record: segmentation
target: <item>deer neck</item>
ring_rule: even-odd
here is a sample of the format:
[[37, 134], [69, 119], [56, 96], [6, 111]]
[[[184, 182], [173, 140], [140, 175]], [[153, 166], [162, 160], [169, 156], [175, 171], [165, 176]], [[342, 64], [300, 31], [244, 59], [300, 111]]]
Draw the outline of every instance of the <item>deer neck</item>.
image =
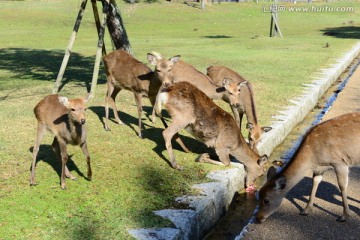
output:
[[242, 91], [243, 96], [244, 110], [246, 114], [248, 122], [253, 124], [254, 125], [258, 125], [258, 121], [256, 111], [255, 103], [253, 93], [251, 86], [247, 83]]
[[81, 124], [76, 122], [71, 121], [71, 119], [69, 119], [68, 124], [68, 128], [70, 133], [70, 137], [69, 142], [72, 144], [76, 145], [80, 143], [83, 136], [84, 127], [85, 126]]
[[207, 96], [212, 99], [219, 99], [223, 98], [224, 93], [223, 92], [221, 86], [220, 88], [214, 84], [209, 83], [209, 85], [205, 87], [203, 91], [204, 91]]
[[245, 162], [250, 164], [252, 163], [257, 164], [257, 160], [261, 157], [259, 155], [252, 150], [243, 138], [244, 137], [240, 136], [240, 139], [237, 145], [237, 146], [231, 153], [235, 158], [245, 163]]
[[283, 175], [285, 176], [287, 180], [287, 184], [285, 190], [288, 191], [292, 188], [299, 182], [303, 179], [303, 178], [308, 172], [308, 171], [312, 169], [312, 160], [311, 162], [312, 155], [305, 150], [300, 151], [301, 147], [297, 150], [297, 151], [294, 156], [290, 161], [279, 173], [279, 175]]

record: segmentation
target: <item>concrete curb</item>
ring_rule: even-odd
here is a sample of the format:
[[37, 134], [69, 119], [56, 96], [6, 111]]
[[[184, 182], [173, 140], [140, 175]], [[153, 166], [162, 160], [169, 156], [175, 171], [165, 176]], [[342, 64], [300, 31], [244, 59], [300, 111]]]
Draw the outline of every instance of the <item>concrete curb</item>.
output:
[[[181, 204], [189, 206], [189, 209], [167, 209], [153, 212], [156, 214], [173, 222], [176, 228], [163, 228], [139, 229], [129, 230], [129, 233], [138, 240], [156, 240], [160, 239], [173, 240], [202, 239], [226, 212], [236, 192], [244, 186], [244, 181], [245, 171], [243, 165], [239, 164], [232, 164], [237, 167], [222, 171], [216, 171], [209, 173], [207, 177], [215, 181], [213, 182], [195, 185], [192, 188], [200, 190], [201, 196], [183, 196], [175, 200]], [[318, 100], [337, 79], [360, 53], [360, 41], [353, 48], [328, 69], [323, 69], [318, 77], [310, 84], [305, 84], [304, 94], [296, 99], [289, 101], [293, 105], [280, 112], [276, 119], [271, 125], [273, 129], [264, 135], [258, 146], [259, 153], [270, 155], [275, 147], [285, 140], [287, 136], [296, 125], [303, 120], [308, 113], [316, 106]]]
[[155, 240], [162, 239], [167, 240], [200, 239], [204, 237], [213, 227], [222, 216], [224, 216], [236, 192], [240, 189], [244, 187], [244, 182], [245, 170], [243, 165], [239, 163], [230, 163], [233, 167], [226, 170], [211, 172], [206, 176], [214, 182], [205, 183], [192, 186], [193, 189], [198, 190], [199, 195], [193, 196], [184, 196], [176, 198], [175, 200], [179, 205], [188, 206], [188, 209], [168, 209], [156, 211], [154, 213], [164, 218], [168, 219], [174, 224], [176, 228], [169, 228], [161, 229], [157, 228], [145, 229], [135, 229], [128, 232], [137, 239], [142, 240]]

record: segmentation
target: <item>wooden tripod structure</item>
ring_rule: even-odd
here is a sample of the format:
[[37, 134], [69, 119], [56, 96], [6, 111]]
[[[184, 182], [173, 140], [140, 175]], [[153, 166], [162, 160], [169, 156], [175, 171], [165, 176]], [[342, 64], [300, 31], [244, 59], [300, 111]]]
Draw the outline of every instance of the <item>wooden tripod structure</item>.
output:
[[[105, 29], [109, 15], [110, 13], [112, 18], [117, 20], [117, 24], [122, 25], [122, 21], [120, 15], [120, 13], [116, 13], [117, 10], [115, 0], [91, 0], [93, 12], [98, 34], [98, 41], [95, 62], [92, 79], [90, 92], [93, 97], [97, 83], [100, 65], [101, 57], [106, 55], [106, 51], [104, 41], [104, 37]], [[76, 37], [88, 0], [82, 0], [82, 1], [75, 23], [61, 66], [54, 86], [52, 92], [53, 94], [58, 92], [65, 70], [67, 66], [73, 45], [75, 41]], [[128, 42], [124, 26], [120, 26], [121, 28], [118, 32], [122, 33], [121, 37], [117, 36], [112, 36], [113, 42], [116, 48], [123, 48], [132, 54], [129, 42]], [[102, 20], [100, 23], [100, 19], [97, 6], [97, 1], [101, 1], [103, 6], [103, 11]], [[114, 38], [124, 38], [119, 41], [114, 41]], [[114, 30], [114, 26], [111, 26], [111, 30], [109, 26], [109, 32]]]
[[274, 4], [270, 6], [271, 19], [270, 26], [270, 37], [273, 37], [277, 35], [278, 34], [281, 38], [283, 37], [282, 35], [278, 21], [278, 19], [279, 5], [275, 4], [277, 3], [277, 0], [274, 0]]

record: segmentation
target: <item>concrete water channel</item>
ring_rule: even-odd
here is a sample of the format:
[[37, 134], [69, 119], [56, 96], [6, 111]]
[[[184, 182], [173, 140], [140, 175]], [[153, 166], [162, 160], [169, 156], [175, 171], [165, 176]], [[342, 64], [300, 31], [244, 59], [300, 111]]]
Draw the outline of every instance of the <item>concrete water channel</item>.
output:
[[[283, 163], [284, 164], [290, 159], [300, 143], [304, 135], [310, 127], [319, 123], [324, 115], [332, 105], [338, 95], [346, 85], [347, 82], [360, 63], [360, 59], [358, 55], [348, 68], [339, 77], [319, 100], [315, 108], [307, 115], [303, 121], [295, 126], [283, 143], [276, 147], [269, 158], [269, 163], [275, 161], [279, 164]], [[254, 221], [253, 217], [257, 204], [256, 198], [255, 194], [241, 193], [235, 196], [231, 204], [227, 213], [204, 239], [205, 240], [224, 240], [241, 239], [242, 231], [247, 225], [249, 222]], [[266, 181], [265, 177], [257, 183], [261, 186]]]

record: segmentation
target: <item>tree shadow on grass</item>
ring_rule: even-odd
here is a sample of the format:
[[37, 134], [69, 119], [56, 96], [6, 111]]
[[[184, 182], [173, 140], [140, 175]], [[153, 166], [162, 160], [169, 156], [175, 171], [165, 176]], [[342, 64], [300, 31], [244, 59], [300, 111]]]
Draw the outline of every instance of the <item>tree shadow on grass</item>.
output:
[[339, 38], [358, 39], [360, 39], [360, 27], [354, 26], [343, 26], [341, 27], [327, 28], [320, 31], [323, 32], [323, 35], [328, 36]]
[[[0, 70], [5, 70], [10, 72], [13, 74], [12, 78], [20, 80], [28, 80], [30, 79], [46, 81], [55, 81], [61, 65], [64, 55], [64, 50], [52, 50], [52, 51], [40, 49], [16, 48], [7, 48], [5, 49], [0, 49]], [[95, 60], [95, 56], [86, 57], [77, 53], [71, 53], [68, 64], [59, 90], [63, 88], [68, 82], [74, 82], [80, 84], [85, 84], [88, 91], [89, 91], [93, 72], [93, 68]], [[98, 83], [106, 83], [105, 78], [99, 78]]]
[[[59, 180], [60, 182], [61, 174], [61, 165], [60, 161], [56, 156], [52, 149], [51, 145], [40, 145], [40, 148], [37, 156], [35, 168], [35, 173], [37, 172], [36, 167], [38, 162], [42, 161], [50, 165], [57, 174], [59, 176]], [[72, 155], [69, 155], [68, 161], [67, 162], [67, 166], [70, 172], [71, 172], [75, 171], [79, 176], [89, 181], [90, 181], [80, 170], [72, 159]], [[33, 147], [30, 147], [29, 150], [32, 154], [33, 150]], [[31, 170], [31, 164], [30, 166], [30, 172]], [[85, 156], [83, 160], [85, 161]]]

